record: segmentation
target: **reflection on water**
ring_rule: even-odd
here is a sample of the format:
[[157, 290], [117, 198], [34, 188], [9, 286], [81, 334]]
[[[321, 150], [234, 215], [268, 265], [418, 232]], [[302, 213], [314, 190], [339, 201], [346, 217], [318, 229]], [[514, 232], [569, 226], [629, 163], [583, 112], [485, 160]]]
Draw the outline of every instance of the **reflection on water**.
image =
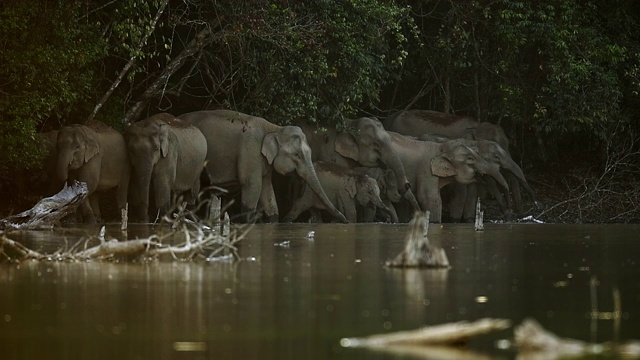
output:
[[[382, 264], [402, 250], [405, 226], [380, 224], [257, 225], [240, 246], [240, 262], [62, 263], [57, 262], [0, 264], [0, 353], [3, 359], [72, 358], [112, 359], [117, 358], [208, 358], [223, 359], [254, 358], [361, 358], [390, 359], [419, 357], [407, 349], [401, 354], [339, 347], [340, 339], [456, 321], [492, 317], [512, 319], [515, 325], [528, 316], [538, 319], [544, 327], [560, 335], [589, 341], [640, 338], [640, 294], [638, 225], [487, 225], [484, 232], [474, 232], [472, 225], [431, 225], [429, 239], [446, 249], [452, 268], [448, 270], [385, 269]], [[29, 232], [11, 237], [45, 250], [77, 242], [81, 236], [97, 233], [99, 227], [82, 227], [62, 232]], [[623, 316], [617, 333], [611, 320], [598, 320], [594, 332], [589, 317], [591, 306], [589, 283], [593, 277], [599, 282], [596, 291], [599, 311], [613, 311], [612, 289], [619, 288]], [[511, 337], [511, 330], [472, 343], [470, 348], [486, 357], [512, 358], [513, 354], [493, 349], [495, 339]], [[146, 226], [132, 226], [127, 234], [127, 238], [143, 237], [156, 230]], [[108, 228], [111, 236], [123, 238], [116, 226]], [[311, 240], [307, 236], [311, 229], [316, 233]]]

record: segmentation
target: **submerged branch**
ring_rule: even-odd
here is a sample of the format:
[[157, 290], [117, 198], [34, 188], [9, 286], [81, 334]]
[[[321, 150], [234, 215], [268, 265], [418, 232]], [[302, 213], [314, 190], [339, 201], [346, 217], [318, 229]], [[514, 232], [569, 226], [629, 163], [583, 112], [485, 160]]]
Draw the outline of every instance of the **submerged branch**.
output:
[[[14, 254], [21, 260], [31, 259], [68, 261], [83, 260], [99, 260], [120, 257], [154, 257], [170, 255], [175, 260], [190, 260], [196, 257], [214, 260], [222, 253], [226, 260], [230, 255], [234, 259], [239, 258], [236, 245], [244, 238], [251, 229], [254, 224], [244, 224], [232, 225], [224, 222], [220, 225], [208, 223], [199, 220], [192, 212], [180, 210], [175, 218], [164, 217], [163, 221], [169, 223], [171, 231], [161, 236], [155, 234], [146, 238], [120, 241], [116, 239], [105, 239], [105, 227], [102, 227], [97, 235], [80, 241], [68, 250], [59, 249], [53, 253], [42, 253], [31, 249], [9, 238], [8, 233], [0, 232], [0, 255], [4, 255], [5, 259], [11, 259], [10, 254]], [[98, 244], [89, 247], [90, 243]], [[84, 249], [80, 244], [84, 243]], [[181, 242], [176, 243], [178, 238]]]

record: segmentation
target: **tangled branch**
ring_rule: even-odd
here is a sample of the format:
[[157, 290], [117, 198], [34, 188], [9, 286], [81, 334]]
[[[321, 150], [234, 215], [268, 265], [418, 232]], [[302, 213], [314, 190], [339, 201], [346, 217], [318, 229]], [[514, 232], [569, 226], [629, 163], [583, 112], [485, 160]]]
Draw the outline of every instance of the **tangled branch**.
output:
[[230, 224], [228, 218], [222, 222], [216, 221], [213, 225], [209, 222], [199, 220], [193, 212], [181, 210], [174, 218], [164, 217], [163, 222], [170, 224], [170, 231], [161, 235], [155, 234], [146, 238], [130, 240], [105, 239], [106, 229], [102, 227], [99, 234], [85, 238], [80, 239], [75, 245], [68, 249], [61, 248], [52, 253], [43, 253], [29, 248], [11, 238], [12, 231], [0, 232], [0, 260], [4, 259], [9, 261], [40, 260], [73, 261], [108, 260], [119, 258], [153, 258], [168, 256], [175, 260], [191, 260], [200, 258], [209, 261], [224, 259], [238, 259], [237, 243], [243, 239], [251, 229], [253, 224]]

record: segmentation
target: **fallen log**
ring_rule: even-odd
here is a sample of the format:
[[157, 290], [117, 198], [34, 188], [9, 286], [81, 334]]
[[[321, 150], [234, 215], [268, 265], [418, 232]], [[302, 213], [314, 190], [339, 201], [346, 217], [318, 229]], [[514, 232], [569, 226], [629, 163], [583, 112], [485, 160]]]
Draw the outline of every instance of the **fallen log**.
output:
[[416, 212], [409, 225], [405, 238], [405, 249], [393, 259], [386, 262], [385, 265], [389, 267], [419, 267], [446, 268], [450, 267], [448, 259], [444, 249], [431, 245], [427, 236], [429, 223], [429, 212]]
[[0, 219], [0, 229], [4, 229], [8, 230], [15, 229], [48, 229], [65, 217], [75, 212], [82, 201], [86, 198], [88, 191], [86, 183], [76, 181], [67, 187], [67, 185], [58, 193], [50, 197], [43, 198], [35, 205], [30, 209], [15, 215], [10, 216], [4, 219]]
[[640, 341], [630, 341], [623, 343], [606, 342], [599, 344], [590, 343], [578, 340], [560, 337], [543, 328], [538, 322], [532, 319], [525, 319], [521, 324], [514, 329], [514, 338], [519, 354], [518, 359], [525, 360], [537, 360], [582, 358], [591, 355], [601, 355], [616, 356], [627, 359], [636, 359], [640, 358]]
[[480, 335], [506, 329], [511, 326], [511, 321], [504, 319], [496, 319], [486, 318], [471, 322], [466, 321], [432, 326], [421, 328], [416, 330], [402, 331], [385, 334], [379, 334], [373, 335], [363, 338], [345, 338], [340, 341], [341, 345], [345, 347], [384, 347], [392, 345], [455, 345], [465, 343], [471, 338]]

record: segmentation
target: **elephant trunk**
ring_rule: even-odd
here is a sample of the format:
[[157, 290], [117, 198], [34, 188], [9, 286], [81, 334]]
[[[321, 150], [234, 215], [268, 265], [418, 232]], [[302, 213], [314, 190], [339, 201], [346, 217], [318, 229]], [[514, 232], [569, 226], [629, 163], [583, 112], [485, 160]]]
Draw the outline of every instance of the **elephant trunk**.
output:
[[485, 174], [490, 176], [494, 178], [504, 189], [508, 191], [509, 187], [507, 182], [500, 171], [500, 167], [496, 164], [490, 164], [485, 161], [484, 164], [479, 166], [480, 172], [481, 174]]
[[408, 201], [409, 201], [411, 205], [415, 211], [421, 211], [420, 205], [418, 204], [417, 200], [411, 190], [412, 189], [408, 189], [404, 194], [403, 197], [404, 198]]
[[[387, 167], [393, 171], [396, 176], [397, 180], [398, 188], [399, 193], [403, 195], [408, 191], [410, 191], [410, 183], [406, 176], [405, 172], [404, 167], [398, 155], [395, 151], [391, 145], [384, 144], [380, 151], [381, 156], [381, 160]], [[412, 193], [410, 197], [413, 197]]]
[[507, 159], [507, 163], [502, 166], [514, 174], [520, 183], [531, 197], [531, 199], [535, 199], [535, 194], [533, 190], [528, 183], [521, 168], [517, 165], [513, 159]]
[[58, 180], [65, 182], [68, 178], [68, 174], [70, 165], [73, 159], [73, 152], [71, 151], [64, 150], [59, 152], [57, 164], [57, 171]]
[[148, 211], [149, 205], [149, 194], [152, 170], [149, 164], [149, 159], [138, 160], [132, 161], [135, 187], [135, 191], [132, 195], [132, 199], [136, 205], [136, 211], [140, 221], [145, 222], [149, 221]]
[[389, 207], [384, 203], [380, 197], [378, 197], [373, 199], [373, 202], [375, 206], [385, 213], [391, 216], [393, 214], [392, 213]]
[[309, 186], [314, 193], [318, 196], [325, 206], [328, 211], [334, 216], [344, 223], [349, 223], [345, 216], [341, 213], [329, 199], [323, 189], [318, 178], [314, 168], [311, 162], [310, 162], [305, 166], [305, 170], [298, 173], [305, 181]]

